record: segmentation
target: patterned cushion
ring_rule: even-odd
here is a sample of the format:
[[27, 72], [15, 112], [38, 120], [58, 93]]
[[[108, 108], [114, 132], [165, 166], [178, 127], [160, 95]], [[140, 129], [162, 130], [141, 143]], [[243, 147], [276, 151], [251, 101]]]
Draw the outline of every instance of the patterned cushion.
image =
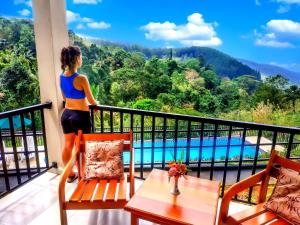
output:
[[106, 179], [123, 179], [124, 177], [123, 161], [122, 160], [123, 145], [124, 141], [122, 140], [120, 141], [86, 141], [86, 147], [85, 145], [86, 155], [86, 160], [85, 179], [95, 178]]
[[295, 171], [284, 168], [281, 168], [279, 176], [272, 195], [270, 199], [266, 202], [265, 206], [267, 209], [272, 211], [288, 221], [293, 224], [300, 225], [300, 174]]

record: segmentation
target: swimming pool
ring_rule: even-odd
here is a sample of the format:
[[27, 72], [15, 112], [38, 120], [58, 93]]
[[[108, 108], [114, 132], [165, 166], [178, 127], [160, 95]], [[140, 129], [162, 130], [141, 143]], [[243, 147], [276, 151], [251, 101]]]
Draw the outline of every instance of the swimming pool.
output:
[[[217, 137], [216, 141], [215, 160], [225, 159], [227, 149], [228, 137]], [[214, 137], [208, 138], [203, 138], [202, 157], [202, 161], [211, 160], [213, 152], [213, 147]], [[240, 156], [242, 141], [241, 137], [232, 137], [231, 139], [229, 153], [229, 158], [234, 158]], [[200, 140], [196, 138], [191, 139], [190, 156], [189, 158], [190, 162], [194, 161], [198, 161], [199, 156], [199, 152]], [[154, 163], [161, 163], [163, 155], [163, 140], [159, 139], [154, 141]], [[174, 159], [174, 153], [175, 143], [174, 139], [167, 139], [165, 146], [165, 162], [170, 161]], [[151, 163], [152, 153], [152, 141], [144, 141], [144, 146], [143, 159], [144, 163]], [[184, 152], [184, 161], [186, 157], [186, 153], [187, 139], [177, 139], [177, 159], [179, 159], [183, 150]], [[244, 151], [243, 158], [249, 157], [254, 158], [256, 150], [255, 146], [251, 145], [249, 142], [245, 141]], [[141, 141], [135, 141], [133, 145], [135, 149], [135, 163], [140, 163], [141, 155]], [[129, 153], [124, 153], [124, 162], [125, 164], [129, 163]]]

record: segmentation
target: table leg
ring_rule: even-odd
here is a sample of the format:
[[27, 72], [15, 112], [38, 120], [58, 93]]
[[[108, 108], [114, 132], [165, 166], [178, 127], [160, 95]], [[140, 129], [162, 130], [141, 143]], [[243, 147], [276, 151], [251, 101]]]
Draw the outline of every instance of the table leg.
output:
[[131, 225], [138, 225], [139, 224], [138, 221], [138, 217], [133, 213], [131, 213]]

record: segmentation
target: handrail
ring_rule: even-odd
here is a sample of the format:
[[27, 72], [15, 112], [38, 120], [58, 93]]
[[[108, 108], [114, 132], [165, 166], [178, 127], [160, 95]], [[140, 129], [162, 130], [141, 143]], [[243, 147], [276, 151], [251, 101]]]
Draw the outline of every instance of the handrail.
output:
[[[251, 175], [255, 174], [266, 165], [265, 161], [270, 150], [279, 147], [287, 158], [296, 159], [300, 150], [300, 142], [298, 136], [300, 133], [300, 127], [295, 127], [281, 126], [213, 118], [207, 118], [203, 117], [170, 113], [134, 109], [103, 105], [92, 105], [90, 109], [92, 120], [92, 131], [102, 133], [125, 132], [129, 129], [133, 130], [134, 136], [136, 143], [135, 147], [140, 156], [136, 160], [136, 168], [139, 173], [138, 177], [144, 179], [144, 173], [154, 168], [159, 168], [164, 169], [167, 161], [171, 159], [170, 155], [177, 160], [181, 149], [186, 164], [190, 165], [190, 169], [197, 173], [197, 178], [204, 174], [211, 179], [215, 179], [215, 173], [219, 173], [218, 178], [223, 173], [221, 195], [223, 195], [229, 180], [230, 184], [237, 182], [243, 178], [246, 169]], [[253, 190], [251, 190], [248, 195], [247, 203], [253, 203], [252, 194]], [[232, 176], [227, 175], [233, 169], [237, 170], [237, 174]], [[241, 201], [245, 200], [237, 196], [236, 200]], [[183, 140], [179, 145], [178, 140]], [[207, 136], [211, 142], [207, 142]], [[248, 140], [247, 137], [253, 137]]]
[[8, 111], [2, 112], [0, 114], [0, 119], [10, 116], [18, 115], [22, 113], [25, 113], [30, 112], [35, 110], [46, 109], [51, 109], [52, 105], [52, 102], [47, 102], [39, 104], [38, 104], [31, 106], [25, 107], [20, 109], [16, 109]]
[[109, 111], [113, 110], [115, 112], [131, 113], [148, 116], [163, 117], [167, 117], [171, 119], [175, 119], [191, 121], [222, 125], [241, 127], [245, 127], [253, 129], [262, 130], [275, 131], [279, 131], [285, 133], [285, 132], [289, 133], [300, 134], [300, 128], [295, 127], [283, 126], [263, 124], [256, 123], [252, 122], [248, 122], [229, 120], [222, 119], [216, 118], [210, 118], [195, 116], [178, 114], [152, 111], [136, 109], [126, 108], [113, 106], [101, 105], [90, 105], [90, 109], [96, 109], [100, 110], [100, 109]]
[[[36, 177], [56, 166], [56, 164], [49, 165], [47, 142], [45, 126], [44, 109], [51, 109], [52, 104], [50, 101], [45, 103], [8, 111], [0, 113], [0, 119], [4, 118], [8, 118], [9, 127], [0, 130], [0, 164], [1, 166], [0, 171], [4, 177], [5, 189], [0, 194], [0, 198], [5, 195], [15, 190]], [[20, 116], [20, 122], [16, 128], [13, 121], [14, 116]], [[30, 118], [31, 122], [30, 126], [25, 124], [25, 116]], [[11, 177], [16, 178], [17, 184], [13, 183]], [[10, 146], [6, 145], [10, 142]]]

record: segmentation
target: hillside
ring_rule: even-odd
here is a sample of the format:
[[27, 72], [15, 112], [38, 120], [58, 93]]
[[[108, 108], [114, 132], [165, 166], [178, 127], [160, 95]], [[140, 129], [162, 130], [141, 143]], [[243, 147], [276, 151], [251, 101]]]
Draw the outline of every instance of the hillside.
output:
[[[214, 49], [197, 47], [172, 49], [154, 49], [128, 45], [121, 45], [109, 42], [93, 44], [92, 39], [83, 39], [70, 30], [70, 42], [81, 47], [83, 62], [82, 66], [78, 71], [88, 77], [93, 95], [99, 104], [133, 108], [147, 110], [169, 112], [191, 115], [232, 119], [237, 118], [241, 120], [294, 126], [299, 124], [299, 87], [284, 85], [285, 80], [279, 75], [265, 81], [258, 80], [260, 74], [227, 55]], [[0, 111], [5, 111], [32, 105], [40, 102], [40, 96], [34, 35], [32, 20], [9, 19], [0, 17]], [[238, 77], [230, 80], [226, 77]], [[150, 57], [155, 55], [159, 57]]]
[[[172, 49], [172, 53], [173, 57], [184, 59], [189, 58], [198, 58], [203, 61], [205, 66], [211, 65], [217, 74], [222, 77], [228, 77], [232, 79], [244, 75], [251, 75], [255, 77], [260, 81], [260, 73], [246, 65], [243, 64], [234, 58], [226, 54], [214, 49], [206, 47], [189, 47], [185, 48], [178, 48]], [[88, 40], [98, 45], [120, 47], [127, 51], [132, 52], [141, 52], [148, 58], [155, 55], [160, 58], [166, 58], [170, 57], [170, 49], [162, 48], [148, 48], [136, 45], [132, 45], [122, 44], [112, 42], [99, 39], [90, 39]]]
[[266, 64], [262, 64], [247, 60], [243, 59], [238, 59], [240, 62], [246, 65], [255, 70], [260, 72], [262, 76], [273, 76], [279, 74], [290, 80], [291, 83], [300, 84], [300, 73], [298, 72], [291, 71], [281, 67], [273, 65]]

